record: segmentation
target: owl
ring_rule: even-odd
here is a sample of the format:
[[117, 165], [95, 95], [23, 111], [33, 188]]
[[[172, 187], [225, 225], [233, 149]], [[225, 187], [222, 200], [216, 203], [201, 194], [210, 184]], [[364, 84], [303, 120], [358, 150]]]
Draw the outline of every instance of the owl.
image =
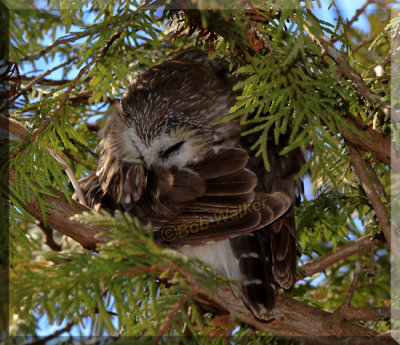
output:
[[268, 138], [268, 155], [270, 170], [266, 170], [262, 159], [251, 154], [250, 149], [258, 136], [240, 136], [244, 129], [237, 120], [214, 124], [228, 115], [238, 95], [232, 88], [237, 81], [231, 76], [223, 59], [208, 60], [207, 53], [197, 49], [189, 49], [151, 68], [138, 76], [125, 92], [118, 107], [109, 115], [101, 132], [100, 155], [97, 170], [79, 182], [91, 208], [102, 208], [111, 212], [118, 210], [127, 212], [140, 219], [143, 224], [152, 222], [155, 238], [161, 243], [211, 265], [215, 271], [238, 283], [231, 285], [235, 296], [241, 299], [257, 318], [267, 320], [274, 307], [275, 297], [280, 290], [290, 288], [295, 279], [297, 254], [294, 208], [299, 202], [303, 187], [302, 181], [295, 178], [304, 163], [303, 151], [299, 148], [280, 156], [280, 152], [288, 143], [288, 134], [281, 135], [279, 145], [275, 144], [273, 138]]

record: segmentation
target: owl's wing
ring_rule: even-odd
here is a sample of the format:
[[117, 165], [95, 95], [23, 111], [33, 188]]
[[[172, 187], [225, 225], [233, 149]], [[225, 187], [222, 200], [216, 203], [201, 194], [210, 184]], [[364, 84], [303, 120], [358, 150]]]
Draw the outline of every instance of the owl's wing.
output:
[[[264, 194], [254, 192], [257, 181], [255, 174], [245, 168], [248, 160], [248, 155], [246, 151], [239, 148], [219, 147], [211, 150], [197, 162], [181, 170], [154, 168], [143, 199], [138, 201], [137, 205], [133, 208], [133, 214], [138, 214], [145, 210], [150, 210], [148, 217], [152, 222], [156, 230], [155, 237], [177, 246], [182, 245], [199, 245], [206, 242], [226, 239], [253, 231], [269, 224], [284, 214], [291, 205], [291, 200], [283, 193], [279, 192]], [[164, 229], [174, 232], [176, 236], [170, 237], [165, 236]]]
[[[284, 155], [279, 154], [288, 144], [289, 135], [281, 135], [280, 142], [277, 146], [273, 138], [268, 141], [268, 157], [270, 165], [270, 171], [265, 170], [262, 160], [252, 156], [247, 166], [253, 171], [257, 172], [258, 182], [258, 189], [267, 194], [280, 192], [291, 200], [291, 207], [285, 214], [260, 230], [230, 239], [230, 243], [235, 257], [238, 261], [242, 280], [241, 288], [244, 301], [257, 317], [263, 319], [267, 318], [274, 306], [276, 294], [280, 288], [289, 289], [295, 281], [297, 256], [294, 208], [300, 201], [300, 196], [303, 191], [303, 184], [301, 179], [295, 178], [305, 162], [304, 155], [300, 147]], [[257, 139], [256, 137], [244, 137], [242, 144], [246, 147], [251, 147]]]
[[[266, 193], [255, 193], [257, 178], [255, 174], [246, 168], [248, 157], [247, 151], [239, 148], [219, 147], [209, 151], [197, 162], [183, 169], [153, 167], [151, 171], [146, 173], [134, 163], [127, 164], [114, 159], [103, 166], [100, 174], [93, 173], [79, 182], [90, 206], [94, 208], [103, 208], [109, 211], [120, 209], [128, 211], [142, 220], [152, 222], [156, 231], [154, 237], [177, 246], [185, 244], [190, 245], [198, 245], [210, 241], [227, 239], [259, 229], [271, 223], [283, 215], [290, 207], [292, 202], [286, 194], [280, 192]], [[176, 232], [177, 236], [170, 238], [166, 237], [163, 232], [165, 228]], [[137, 201], [137, 187], [142, 189], [140, 197]], [[143, 187], [139, 181], [145, 181]]]

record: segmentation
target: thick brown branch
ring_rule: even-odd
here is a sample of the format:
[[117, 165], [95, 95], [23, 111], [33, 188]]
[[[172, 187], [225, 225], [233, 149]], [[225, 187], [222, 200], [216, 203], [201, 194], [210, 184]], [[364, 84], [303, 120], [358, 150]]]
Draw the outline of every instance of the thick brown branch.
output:
[[369, 176], [363, 160], [357, 148], [350, 142], [346, 142], [350, 155], [351, 160], [355, 171], [360, 181], [362, 187], [374, 210], [383, 232], [385, 236], [386, 240], [389, 245], [391, 249], [392, 254], [396, 260], [400, 263], [400, 250], [398, 240], [395, 235], [392, 237], [392, 232], [390, 220], [388, 216], [386, 208], [384, 205]]
[[[326, 336], [342, 337], [347, 336], [362, 336], [371, 337], [377, 334], [350, 321], [343, 320], [338, 328], [332, 321], [332, 314], [309, 306], [284, 295], [278, 296], [275, 309], [271, 317], [275, 319], [268, 323], [256, 320], [241, 300], [236, 299], [229, 286], [221, 286], [217, 293], [204, 287], [198, 287], [199, 301], [203, 303], [204, 297], [226, 310], [238, 320], [246, 323], [260, 330], [274, 335], [287, 337]], [[53, 189], [49, 189], [52, 193], [56, 194], [57, 198], [42, 196], [46, 201], [54, 206], [47, 218], [48, 225], [54, 229], [72, 238], [80, 243], [86, 248], [95, 250], [97, 244], [102, 241], [95, 236], [102, 230], [90, 227], [70, 220], [71, 216], [89, 209], [75, 202], [69, 205], [62, 193]], [[41, 219], [41, 212], [35, 199], [24, 208], [35, 218]], [[11, 175], [10, 180], [12, 186], [14, 182]], [[381, 342], [381, 344], [392, 344], [389, 342]], [[187, 279], [193, 279], [189, 275]]]
[[[200, 303], [204, 304], [204, 297], [218, 306], [226, 310], [238, 320], [246, 323], [262, 331], [279, 336], [291, 337], [328, 336], [336, 337], [353, 336], [362, 336], [371, 337], [377, 334], [372, 331], [364, 328], [352, 322], [344, 320], [340, 322], [339, 329], [332, 319], [332, 314], [312, 307], [283, 295], [278, 296], [275, 309], [272, 315], [274, 319], [268, 323], [256, 320], [241, 300], [236, 299], [228, 285], [220, 287], [217, 294], [207, 288], [198, 286], [197, 290]], [[93, 228], [70, 220], [71, 216], [89, 209], [75, 202], [69, 205], [62, 193], [54, 189], [49, 189], [52, 193], [56, 194], [57, 198], [42, 196], [46, 201], [54, 206], [47, 218], [48, 226], [74, 239], [89, 249], [95, 249], [100, 240], [95, 236], [102, 230]], [[36, 219], [41, 219], [41, 212], [35, 199], [24, 208]], [[391, 344], [385, 339], [380, 344]], [[11, 174], [10, 179], [11, 187], [14, 182]], [[194, 278], [187, 274], [189, 280]]]
[[246, 323], [255, 328], [264, 332], [278, 336], [294, 338], [297, 337], [315, 337], [333, 337], [334, 341], [330, 343], [341, 344], [340, 338], [345, 337], [367, 337], [364, 344], [372, 344], [375, 340], [377, 344], [396, 344], [387, 340], [377, 341], [378, 338], [369, 338], [378, 335], [373, 331], [363, 328], [355, 323], [347, 320], [342, 320], [338, 327], [333, 321], [333, 314], [309, 306], [304, 303], [295, 300], [285, 295], [279, 295], [276, 301], [276, 306], [272, 314], [273, 320], [269, 322], [260, 321], [254, 318], [250, 312], [244, 305], [242, 301], [237, 299], [233, 294], [229, 286], [221, 286], [215, 294], [206, 288], [199, 287], [199, 293], [231, 313], [236, 319]]
[[[98, 243], [102, 242], [99, 238], [95, 237], [103, 230], [97, 228], [93, 228], [89, 226], [70, 219], [71, 216], [90, 211], [90, 209], [74, 201], [70, 205], [68, 202], [62, 192], [61, 192], [54, 188], [48, 188], [50, 192], [56, 196], [52, 197], [46, 195], [42, 195], [44, 201], [54, 206], [46, 216], [47, 226], [56, 230], [80, 243], [84, 247], [91, 250], [95, 250]], [[42, 221], [42, 214], [38, 203], [32, 194], [31, 202], [23, 206], [26, 211], [37, 220]], [[14, 177], [12, 173], [9, 176], [9, 182], [11, 189], [14, 188]]]
[[363, 133], [366, 137], [366, 139], [344, 127], [339, 125], [339, 129], [341, 134], [344, 139], [359, 147], [364, 151], [370, 152], [372, 154], [379, 160], [396, 170], [400, 171], [400, 157], [394, 155], [391, 157], [391, 141], [381, 133], [368, 126], [365, 125], [361, 119], [349, 114], [347, 114], [346, 119], [350, 127], [355, 127], [359, 131]]
[[341, 260], [360, 251], [364, 251], [370, 248], [371, 241], [376, 244], [380, 242], [379, 237], [372, 240], [370, 236], [366, 235], [355, 241], [351, 243], [342, 246], [337, 249], [336, 252], [332, 252], [328, 253], [326, 257], [322, 257], [310, 263], [304, 265], [302, 268], [305, 274], [297, 276], [297, 281], [303, 279], [304, 277], [311, 276], [316, 273], [320, 272], [328, 267]]
[[352, 320], [375, 321], [383, 319], [390, 319], [391, 317], [391, 311], [390, 307], [386, 307], [364, 308], [353, 308], [349, 307], [351, 308], [346, 308], [345, 312], [345, 316], [347, 320]]

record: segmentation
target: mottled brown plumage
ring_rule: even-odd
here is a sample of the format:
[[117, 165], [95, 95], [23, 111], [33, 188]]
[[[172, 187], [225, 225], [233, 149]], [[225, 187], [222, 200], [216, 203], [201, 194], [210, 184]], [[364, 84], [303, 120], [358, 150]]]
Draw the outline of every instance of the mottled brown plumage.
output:
[[[226, 64], [220, 59], [209, 61], [206, 53], [193, 48], [142, 73], [126, 91], [118, 108], [109, 116], [102, 131], [100, 145], [101, 154], [97, 170], [81, 181], [81, 186], [91, 207], [128, 211], [144, 223], [152, 221], [155, 231], [155, 237], [189, 256], [195, 256], [210, 264], [220, 273], [240, 283], [240, 288], [232, 287], [237, 297], [242, 299], [258, 318], [267, 320], [274, 305], [275, 296], [280, 288], [288, 289], [294, 283], [296, 267], [296, 235], [293, 211], [302, 191], [302, 181], [293, 179], [305, 161], [301, 150], [297, 148], [284, 157], [278, 154], [287, 144], [287, 136], [282, 136], [280, 144], [276, 146], [271, 138], [268, 143], [271, 171], [267, 172], [261, 159], [250, 156], [250, 148], [256, 137], [240, 137], [242, 129], [237, 120], [217, 125], [212, 124], [227, 115], [237, 96], [232, 90], [235, 80], [228, 74]], [[168, 238], [167, 229], [176, 229]]]

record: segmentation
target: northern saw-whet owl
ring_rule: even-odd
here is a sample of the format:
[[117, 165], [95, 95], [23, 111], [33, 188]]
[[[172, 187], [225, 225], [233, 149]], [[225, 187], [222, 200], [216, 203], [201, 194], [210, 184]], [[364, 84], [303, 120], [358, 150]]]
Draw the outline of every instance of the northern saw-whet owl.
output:
[[250, 155], [250, 148], [257, 139], [257, 135], [241, 137], [242, 128], [237, 120], [214, 125], [214, 122], [226, 116], [234, 104], [237, 95], [232, 89], [236, 81], [229, 75], [226, 63], [221, 58], [209, 61], [206, 52], [196, 49], [189, 49], [139, 75], [123, 95], [120, 106], [107, 119], [101, 134], [100, 148], [101, 152], [97, 170], [79, 182], [91, 208], [126, 211], [139, 218], [142, 223], [152, 222], [156, 238], [188, 256], [196, 257], [212, 266], [216, 271], [239, 284], [232, 287], [236, 297], [241, 298], [258, 319], [267, 319], [274, 306], [275, 296], [281, 288], [289, 289], [295, 280], [297, 255], [294, 207], [299, 201], [303, 188], [302, 180], [294, 178], [304, 163], [302, 149], [296, 149], [285, 155], [278, 154], [288, 143], [288, 134], [280, 136], [280, 145], [275, 145], [273, 138], [268, 141], [268, 156], [271, 171], [266, 171], [262, 159]]

